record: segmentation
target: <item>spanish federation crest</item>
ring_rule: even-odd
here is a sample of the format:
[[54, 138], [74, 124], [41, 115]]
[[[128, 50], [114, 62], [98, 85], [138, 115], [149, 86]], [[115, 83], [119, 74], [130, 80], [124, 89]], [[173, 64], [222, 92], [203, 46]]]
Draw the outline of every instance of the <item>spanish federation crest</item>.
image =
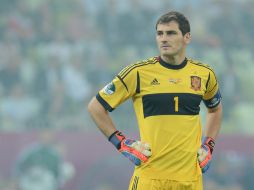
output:
[[202, 90], [201, 89], [201, 78], [197, 76], [191, 76], [191, 89], [192, 89], [196, 91]]

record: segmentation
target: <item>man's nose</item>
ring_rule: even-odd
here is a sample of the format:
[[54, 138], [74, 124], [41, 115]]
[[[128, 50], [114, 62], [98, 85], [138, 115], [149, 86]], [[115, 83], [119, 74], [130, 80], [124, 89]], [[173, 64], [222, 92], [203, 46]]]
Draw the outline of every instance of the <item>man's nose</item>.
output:
[[165, 41], [165, 43], [168, 39], [168, 38], [167, 34], [163, 34], [161, 37], [161, 41]]

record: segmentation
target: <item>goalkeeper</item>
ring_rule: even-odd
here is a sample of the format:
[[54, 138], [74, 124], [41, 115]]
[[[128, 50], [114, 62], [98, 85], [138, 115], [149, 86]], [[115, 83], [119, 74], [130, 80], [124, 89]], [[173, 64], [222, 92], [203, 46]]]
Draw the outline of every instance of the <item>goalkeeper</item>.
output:
[[[186, 47], [191, 41], [189, 20], [181, 13], [172, 11], [161, 16], [156, 23], [156, 40], [159, 51], [159, 55], [130, 65], [125, 68], [90, 101], [88, 109], [94, 121], [102, 132], [121, 154], [130, 160], [136, 167], [130, 183], [129, 190], [154, 190], [158, 189], [173, 190], [203, 190], [202, 178], [202, 174], [208, 170], [212, 159], [212, 154], [215, 148], [215, 141], [220, 129], [222, 114], [222, 110], [221, 97], [218, 82], [215, 74], [212, 68], [204, 64], [186, 57]], [[126, 137], [114, 123], [108, 113], [112, 111], [128, 98], [132, 98], [140, 132], [140, 140], [130, 138]], [[203, 135], [200, 117], [200, 105], [202, 100], [207, 108], [207, 117]]]

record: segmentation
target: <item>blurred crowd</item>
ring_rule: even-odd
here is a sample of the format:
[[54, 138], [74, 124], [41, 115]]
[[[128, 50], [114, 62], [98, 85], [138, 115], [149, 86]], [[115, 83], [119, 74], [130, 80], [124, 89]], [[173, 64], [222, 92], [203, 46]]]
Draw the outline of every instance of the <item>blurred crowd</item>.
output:
[[128, 1], [106, 0], [56, 0], [52, 1], [48, 0], [25, 0], [21, 1], [13, 0], [1, 1], [0, 24], [0, 94], [1, 98], [0, 115], [1, 129], [6, 131], [40, 128], [68, 128], [89, 129], [90, 124], [86, 124], [87, 119], [86, 106], [88, 99], [107, 83], [125, 66], [132, 63], [158, 54], [154, 38], [155, 30], [154, 25], [159, 15], [172, 9], [184, 12], [190, 18], [193, 40], [188, 54], [195, 59], [199, 59], [209, 64], [216, 70], [221, 86], [225, 110], [224, 133], [239, 132], [254, 133], [254, 129], [249, 129], [248, 124], [252, 117], [254, 92], [252, 83], [254, 75], [253, 54], [254, 10], [253, 12], [254, 2], [249, 0], [222, 1], [210, 0], [172, 1], [132, 0]]
[[253, 179], [254, 167], [254, 159], [253, 155], [241, 155], [236, 152], [224, 151], [225, 152], [216, 155], [216, 159], [213, 160], [212, 165], [209, 172], [204, 175], [204, 184], [205, 190], [249, 190], [253, 189], [254, 183]]
[[[46, 129], [60, 129], [90, 131], [95, 127], [90, 120], [86, 108], [88, 101], [124, 67], [132, 63], [158, 54], [155, 42], [155, 24], [158, 17], [169, 10], [177, 10], [183, 12], [189, 19], [191, 24], [192, 42], [188, 50], [189, 57], [200, 60], [211, 65], [217, 73], [223, 98], [224, 110], [224, 116], [222, 134], [254, 134], [254, 128], [249, 125], [253, 122], [252, 112], [254, 114], [254, 88], [252, 84], [254, 80], [254, 40], [253, 36], [254, 30], [254, 0], [191, 0], [187, 1], [169, 0], [73, 0], [2, 0], [0, 8], [0, 131], [7, 132]], [[222, 172], [231, 173], [223, 164], [214, 164], [220, 168], [210, 175], [216, 181], [207, 181], [207, 188], [219, 190], [222, 183], [224, 188], [233, 189], [228, 180], [238, 179], [242, 181], [243, 174], [222, 180], [226, 175]], [[135, 130], [128, 125], [136, 125], [135, 118], [131, 111], [131, 106], [125, 104], [113, 115], [124, 130]], [[234, 186], [234, 190], [248, 190], [249, 188]], [[240, 168], [245, 169], [245, 165]]]

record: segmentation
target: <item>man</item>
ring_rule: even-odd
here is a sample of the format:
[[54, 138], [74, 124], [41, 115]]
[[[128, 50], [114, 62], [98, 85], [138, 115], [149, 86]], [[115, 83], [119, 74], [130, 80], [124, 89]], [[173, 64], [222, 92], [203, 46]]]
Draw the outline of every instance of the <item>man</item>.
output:
[[[136, 166], [129, 188], [129, 190], [153, 190], [162, 189], [169, 190], [173, 189], [202, 190], [202, 172], [206, 171], [210, 164], [212, 152], [215, 144], [215, 140], [219, 132], [222, 114], [221, 96], [219, 90], [218, 83], [215, 74], [212, 69], [208, 66], [190, 59], [186, 58], [186, 47], [191, 42], [190, 27], [189, 22], [183, 14], [173, 11], [165, 14], [160, 17], [156, 24], [156, 40], [160, 52], [160, 56], [151, 58], [131, 65], [125, 68], [107, 85], [92, 99], [88, 106], [88, 109], [93, 119], [99, 128], [109, 140], [121, 153], [132, 161]], [[111, 111], [128, 98], [132, 98], [140, 132], [141, 141], [127, 139], [121, 132], [119, 132], [107, 112]], [[202, 99], [208, 109], [206, 123], [202, 142], [202, 130], [199, 112]]]

